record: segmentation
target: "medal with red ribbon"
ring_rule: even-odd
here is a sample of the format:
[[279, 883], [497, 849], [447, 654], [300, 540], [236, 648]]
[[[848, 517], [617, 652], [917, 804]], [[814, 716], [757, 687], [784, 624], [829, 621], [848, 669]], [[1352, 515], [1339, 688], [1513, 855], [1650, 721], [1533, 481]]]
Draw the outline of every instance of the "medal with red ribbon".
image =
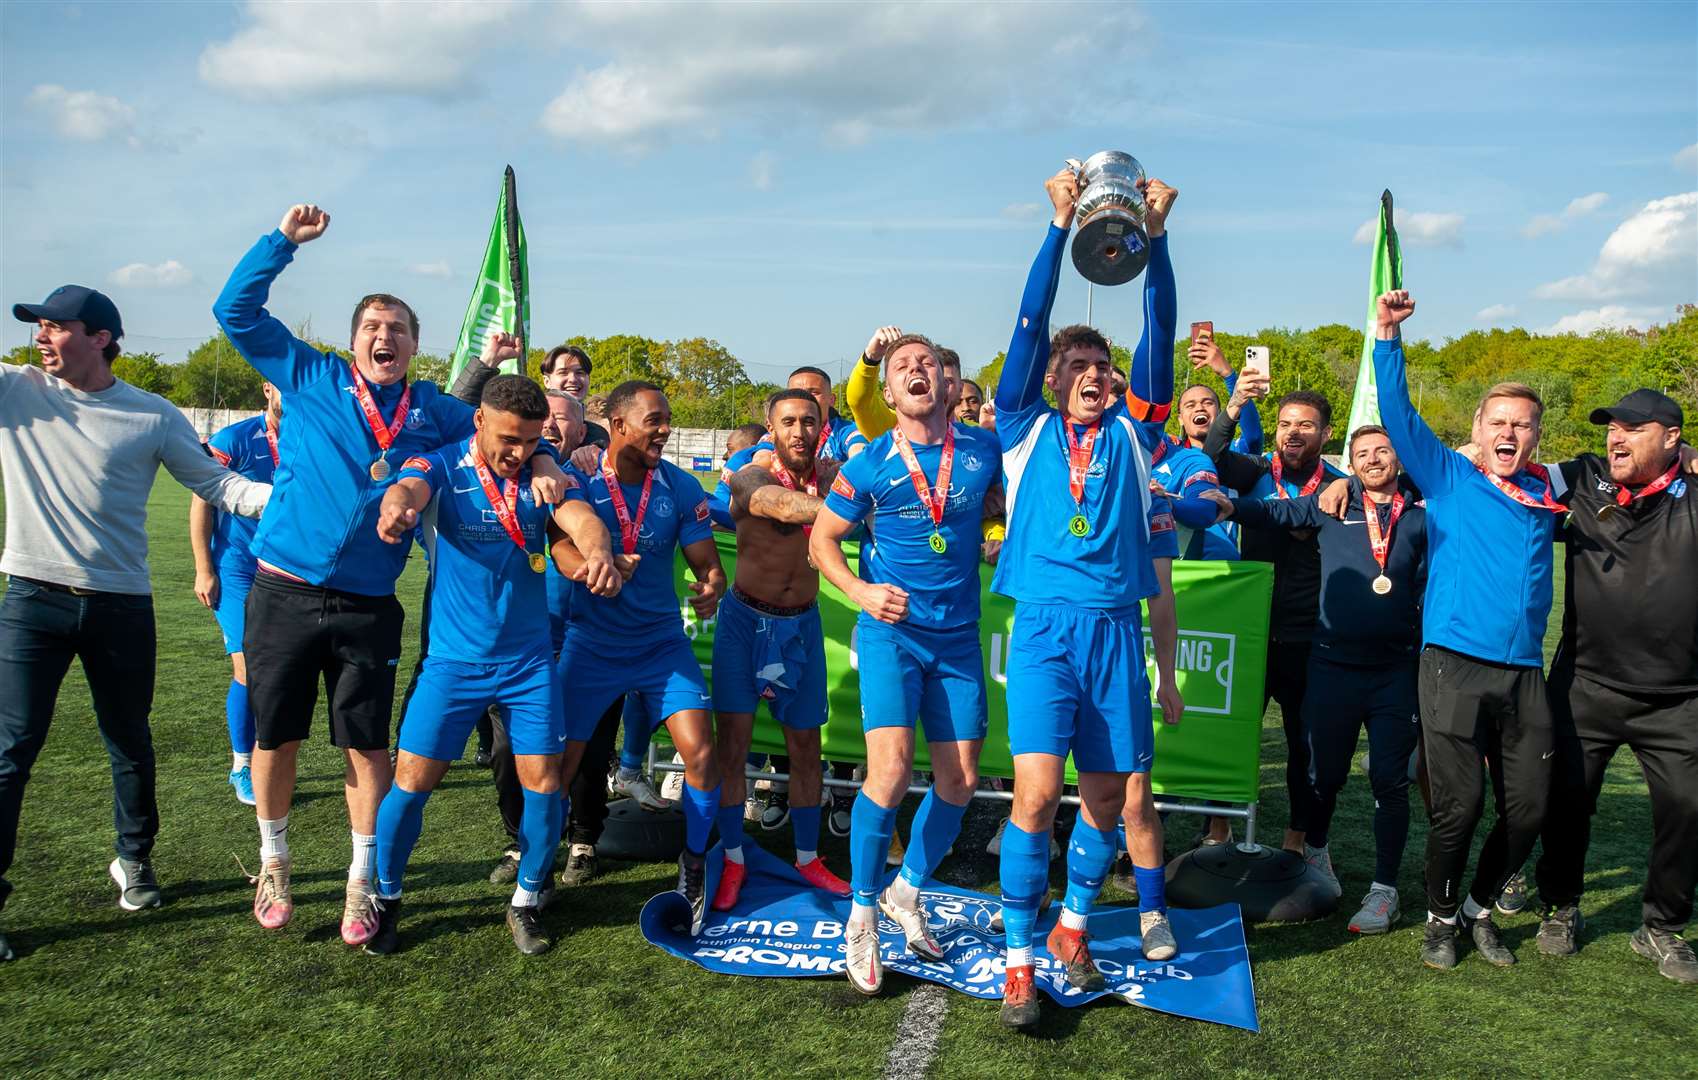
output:
[[527, 561], [533, 572], [542, 573], [547, 565], [542, 552], [528, 552], [523, 530], [518, 520], [517, 505], [518, 485], [514, 479], [504, 480], [502, 486], [498, 489], [493, 475], [474, 443], [473, 449], [474, 467], [484, 494], [508, 535], [521, 551], [527, 553]]
[[1569, 509], [1566, 505], [1555, 502], [1552, 496], [1553, 487], [1547, 469], [1542, 465], [1531, 463], [1524, 468], [1528, 474], [1543, 482], [1544, 488], [1540, 499], [1535, 499], [1516, 485], [1500, 477], [1483, 467], [1476, 466], [1488, 482], [1509, 498], [1522, 505], [1535, 509], [1542, 509], [1565, 514]]
[[631, 515], [618, 478], [608, 452], [602, 453], [601, 468], [619, 527], [621, 544], [624, 554], [635, 554], [642, 524], [651, 494], [655, 470], [646, 470], [635, 516]]
[[1067, 444], [1069, 489], [1078, 511], [1069, 522], [1069, 532], [1076, 537], [1085, 537], [1089, 531], [1089, 523], [1083, 512], [1083, 501], [1088, 470], [1091, 463], [1094, 446], [1100, 432], [1100, 421], [1088, 424], [1082, 437], [1076, 438], [1071, 424], [1063, 417], [1063, 426]]
[[1372, 589], [1376, 594], [1385, 595], [1392, 590], [1392, 582], [1385, 572], [1388, 560], [1391, 534], [1405, 507], [1405, 497], [1400, 493], [1393, 496], [1389, 518], [1383, 535], [1380, 530], [1378, 506], [1364, 491], [1363, 502], [1366, 528], [1370, 542], [1371, 552], [1380, 570], [1380, 574], [1372, 581]]
[[912, 483], [923, 505], [929, 513], [933, 526], [929, 544], [934, 553], [943, 554], [947, 549], [947, 541], [939, 531], [948, 499], [954, 452], [953, 424], [946, 427], [941, 454], [936, 488], [928, 487], [915, 452], [905, 435], [899, 431], [892, 431], [893, 440], [907, 468]]
[[[1270, 457], [1270, 470], [1276, 492], [1279, 499], [1290, 499], [1291, 495], [1283, 488], [1283, 463], [1277, 450]], [[1325, 470], [1318, 461], [1312, 476], [1301, 487], [1298, 497], [1305, 497], [1314, 493], [1319, 487]]]
[[404, 426], [409, 410], [411, 389], [410, 385], [405, 385], [392, 422], [387, 426], [383, 423], [372, 394], [356, 365], [351, 365], [355, 394], [380, 450], [379, 458], [372, 463], [368, 471], [373, 481], [381, 482], [389, 476], [391, 471], [386, 459], [389, 448]]
[[[797, 482], [785, 467], [778, 462], [775, 453], [771, 471], [782, 486], [791, 491], [798, 491]], [[806, 481], [803, 489], [811, 496], [818, 496], [817, 467], [815, 471]], [[803, 525], [803, 535], [811, 537], [812, 525]]]
[[278, 437], [278, 428], [269, 415], [266, 415], [265, 434], [270, 454], [275, 470], [280, 464]]
[[828, 443], [832, 427], [829, 417], [827, 417], [821, 428], [815, 450], [816, 457], [823, 455]]
[[1614, 502], [1604, 504], [1597, 513], [1597, 519], [1601, 521], [1609, 520], [1638, 500], [1652, 496], [1666, 489], [1674, 482], [1679, 472], [1679, 464], [1678, 460], [1666, 472], [1636, 492], [1629, 492], [1625, 486], [1618, 486], [1615, 492]]

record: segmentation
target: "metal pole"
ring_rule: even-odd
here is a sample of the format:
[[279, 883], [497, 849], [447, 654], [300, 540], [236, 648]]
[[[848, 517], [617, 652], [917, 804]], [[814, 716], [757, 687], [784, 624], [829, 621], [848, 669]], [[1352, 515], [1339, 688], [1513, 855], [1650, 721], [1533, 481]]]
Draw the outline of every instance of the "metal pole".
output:
[[1094, 283], [1087, 282], [1087, 312], [1086, 325], [1093, 325], [1093, 311], [1094, 289]]

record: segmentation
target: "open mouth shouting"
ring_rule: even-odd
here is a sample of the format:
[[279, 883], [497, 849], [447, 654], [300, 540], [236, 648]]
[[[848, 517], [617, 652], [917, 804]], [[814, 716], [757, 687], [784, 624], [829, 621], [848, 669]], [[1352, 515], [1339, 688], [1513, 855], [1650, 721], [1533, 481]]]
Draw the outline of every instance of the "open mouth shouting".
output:
[[905, 385], [906, 392], [912, 397], [925, 397], [932, 391], [929, 381], [925, 376], [917, 374], [910, 377]]
[[1506, 468], [1513, 463], [1518, 453], [1519, 448], [1516, 442], [1509, 440], [1500, 440], [1493, 445], [1492, 452], [1495, 461], [1501, 466]]
[[1104, 388], [1100, 382], [1083, 382], [1079, 389], [1079, 397], [1084, 404], [1094, 407], [1100, 406], [1104, 400]]

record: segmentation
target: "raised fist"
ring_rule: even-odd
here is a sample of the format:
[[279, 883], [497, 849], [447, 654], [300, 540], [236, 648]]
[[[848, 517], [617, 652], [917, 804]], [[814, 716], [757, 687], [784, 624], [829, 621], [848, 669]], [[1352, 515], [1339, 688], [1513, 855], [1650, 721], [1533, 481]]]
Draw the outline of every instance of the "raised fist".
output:
[[519, 340], [517, 336], [505, 333], [496, 328], [492, 328], [483, 347], [480, 359], [485, 366], [494, 367], [508, 360], [519, 357]]
[[1056, 226], [1065, 229], [1070, 227], [1073, 219], [1075, 206], [1080, 192], [1080, 181], [1072, 166], [1067, 166], [1060, 170], [1045, 182], [1045, 189], [1056, 211], [1053, 221]]
[[903, 332], [898, 326], [883, 326], [876, 331], [869, 340], [863, 355], [866, 359], [875, 363], [881, 361], [890, 344], [902, 336]]
[[1407, 290], [1393, 290], [1381, 294], [1376, 301], [1379, 337], [1389, 340], [1399, 335], [1398, 327], [1412, 315], [1416, 304]]
[[330, 215], [313, 204], [297, 204], [289, 209], [284, 215], [278, 230], [292, 243], [297, 245], [304, 244], [322, 235], [330, 222]]
[[1178, 195], [1178, 190], [1169, 186], [1159, 179], [1152, 178], [1144, 181], [1143, 193], [1146, 201], [1146, 227], [1148, 235], [1153, 239], [1165, 233], [1165, 222]]

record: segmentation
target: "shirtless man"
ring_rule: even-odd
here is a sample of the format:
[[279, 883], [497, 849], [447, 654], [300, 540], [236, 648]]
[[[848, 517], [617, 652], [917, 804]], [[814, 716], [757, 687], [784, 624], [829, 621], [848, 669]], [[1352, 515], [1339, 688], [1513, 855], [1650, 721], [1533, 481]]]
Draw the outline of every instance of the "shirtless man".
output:
[[822, 410], [805, 389], [786, 389], [768, 400], [767, 418], [775, 453], [771, 466], [749, 463], [730, 478], [730, 511], [737, 533], [736, 580], [720, 607], [715, 635], [713, 692], [722, 780], [718, 826], [725, 853], [724, 869], [711, 906], [722, 911], [734, 907], [746, 876], [742, 852], [745, 786], [744, 763], [750, 748], [754, 712], [762, 699], [784, 731], [791, 772], [791, 816], [798, 871], [811, 885], [839, 896], [849, 896], [849, 884], [831, 872], [817, 854], [821, 809], [821, 729], [829, 714], [823, 636], [818, 608], [819, 574], [808, 558], [808, 534], [839, 464], [816, 459]]

